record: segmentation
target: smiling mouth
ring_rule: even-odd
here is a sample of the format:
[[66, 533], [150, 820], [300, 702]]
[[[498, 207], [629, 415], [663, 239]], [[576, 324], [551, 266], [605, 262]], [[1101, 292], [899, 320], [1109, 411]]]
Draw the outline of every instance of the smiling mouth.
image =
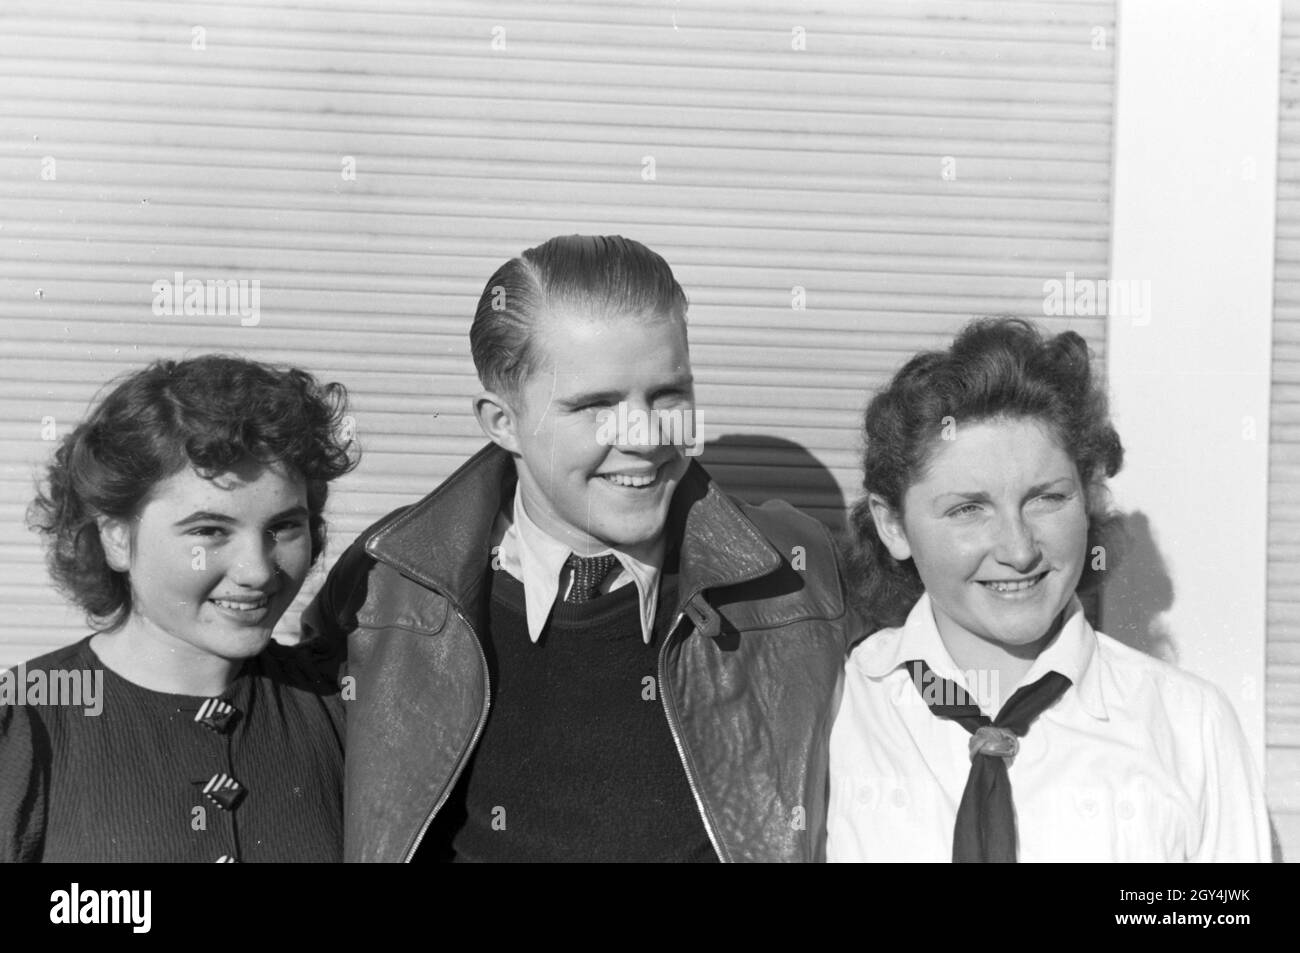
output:
[[652, 473], [641, 475], [611, 473], [597, 475], [607, 482], [615, 486], [634, 489], [647, 489], [660, 483], [664, 469], [662, 465]]
[[251, 615], [263, 610], [270, 605], [271, 600], [269, 596], [255, 601], [237, 601], [215, 598], [208, 600], [214, 604], [229, 611], [247, 613]]
[[991, 591], [999, 593], [1015, 593], [1027, 591], [1033, 589], [1048, 575], [1048, 570], [1034, 576], [1016, 580], [1004, 580], [980, 581], [980, 584]]

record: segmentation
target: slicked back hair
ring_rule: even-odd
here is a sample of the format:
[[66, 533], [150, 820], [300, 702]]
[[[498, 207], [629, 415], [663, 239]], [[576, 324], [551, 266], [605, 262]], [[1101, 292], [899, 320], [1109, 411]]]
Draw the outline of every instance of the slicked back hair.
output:
[[547, 315], [566, 310], [594, 318], [636, 316], [685, 320], [688, 301], [665, 259], [641, 243], [619, 236], [570, 235], [552, 238], [502, 265], [489, 279], [480, 298], [470, 332], [472, 356], [482, 386], [505, 395], [517, 394], [526, 380], [540, 368], [541, 358], [535, 337]]

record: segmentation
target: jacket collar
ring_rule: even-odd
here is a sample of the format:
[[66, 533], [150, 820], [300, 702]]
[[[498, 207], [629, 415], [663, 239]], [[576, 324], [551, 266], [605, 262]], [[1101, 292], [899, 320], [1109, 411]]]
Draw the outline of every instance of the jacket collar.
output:
[[[494, 444], [486, 445], [426, 497], [387, 520], [370, 536], [365, 547], [368, 554], [421, 585], [443, 592], [462, 606], [473, 605], [480, 593], [490, 556], [489, 545], [494, 521], [503, 504], [512, 498], [517, 478], [511, 454]], [[679, 539], [679, 602], [684, 603], [701, 591], [760, 578], [782, 566], [781, 556], [734, 503], [723, 494], [698, 462], [693, 460], [674, 495], [668, 519], [669, 546]]]
[[679, 588], [679, 604], [685, 604], [700, 592], [761, 578], [781, 568], [783, 558], [729, 497], [725, 495], [698, 461], [693, 459], [675, 493], [668, 519], [669, 547], [678, 544]]

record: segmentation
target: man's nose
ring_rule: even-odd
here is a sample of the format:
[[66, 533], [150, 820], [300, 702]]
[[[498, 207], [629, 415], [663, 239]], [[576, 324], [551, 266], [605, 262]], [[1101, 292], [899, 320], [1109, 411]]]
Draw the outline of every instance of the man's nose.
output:
[[621, 452], [643, 456], [656, 453], [663, 444], [659, 416], [646, 401], [637, 399], [621, 402], [613, 408], [617, 424], [612, 445]]

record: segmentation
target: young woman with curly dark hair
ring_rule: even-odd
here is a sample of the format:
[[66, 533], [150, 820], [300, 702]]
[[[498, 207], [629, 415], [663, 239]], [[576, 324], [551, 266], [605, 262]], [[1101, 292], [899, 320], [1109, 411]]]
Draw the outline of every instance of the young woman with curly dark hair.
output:
[[852, 651], [832, 736], [828, 856], [832, 860], [939, 861], [1189, 861], [1266, 859], [1270, 839], [1261, 788], [1235, 714], [1220, 690], [1091, 629], [1075, 594], [1086, 569], [1101, 570], [1106, 554], [1089, 541], [1106, 511], [1105, 481], [1120, 469], [1123, 452], [1083, 339], [1071, 331], [1048, 338], [1026, 321], [1006, 318], [974, 321], [945, 350], [915, 355], [871, 401], [865, 415], [864, 497], [852, 512], [864, 606], [890, 627], [863, 640]]
[[[0, 861], [335, 861], [342, 856], [342, 702], [330, 659], [271, 641], [272, 632], [322, 550], [328, 484], [356, 465], [341, 432], [346, 395], [340, 384], [323, 386], [307, 373], [222, 355], [158, 362], [120, 381], [60, 445], [28, 516], [47, 541], [50, 572], [60, 590], [86, 612], [93, 635], [19, 667], [24, 689], [42, 685], [24, 704], [0, 706]], [[53, 687], [79, 683], [97, 687], [94, 706], [70, 704]]]

